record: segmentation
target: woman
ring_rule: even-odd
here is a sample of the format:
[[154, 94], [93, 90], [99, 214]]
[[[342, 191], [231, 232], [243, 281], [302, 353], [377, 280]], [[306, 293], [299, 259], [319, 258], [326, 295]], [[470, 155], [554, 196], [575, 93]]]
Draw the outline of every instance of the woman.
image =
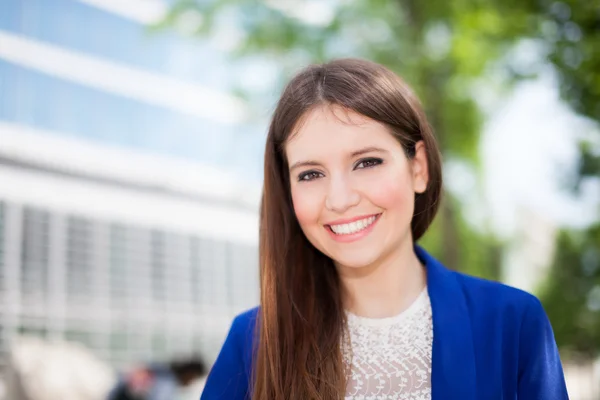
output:
[[441, 192], [441, 165], [438, 146], [415, 95], [400, 78], [380, 65], [363, 60], [345, 59], [306, 68], [288, 84], [273, 115], [267, 139], [260, 228], [261, 306], [238, 316], [208, 377], [202, 399], [251, 399], [258, 400], [321, 399], [527, 399], [568, 399], [562, 369], [550, 324], [538, 300], [525, 292], [448, 270], [415, 243], [434, 219]]

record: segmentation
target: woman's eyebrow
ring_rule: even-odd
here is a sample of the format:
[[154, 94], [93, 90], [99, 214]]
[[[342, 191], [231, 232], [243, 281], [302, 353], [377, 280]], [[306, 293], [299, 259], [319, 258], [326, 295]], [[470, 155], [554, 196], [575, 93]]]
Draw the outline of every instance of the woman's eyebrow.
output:
[[291, 171], [297, 168], [302, 167], [309, 167], [321, 166], [321, 163], [312, 160], [308, 160], [306, 161], [301, 161], [295, 162], [292, 166], [291, 164], [290, 171]]
[[373, 152], [388, 153], [388, 151], [379, 147], [369, 146], [352, 152], [350, 156], [353, 158], [364, 154], [367, 153]]
[[[361, 155], [372, 152], [389, 153], [388, 151], [382, 148], [377, 147], [373, 146], [363, 148], [353, 151], [349, 156], [350, 158], [354, 158]], [[299, 161], [292, 164], [289, 169], [291, 171], [297, 168], [304, 167], [311, 167], [322, 166], [322, 164], [317, 161], [311, 160], [304, 161]]]

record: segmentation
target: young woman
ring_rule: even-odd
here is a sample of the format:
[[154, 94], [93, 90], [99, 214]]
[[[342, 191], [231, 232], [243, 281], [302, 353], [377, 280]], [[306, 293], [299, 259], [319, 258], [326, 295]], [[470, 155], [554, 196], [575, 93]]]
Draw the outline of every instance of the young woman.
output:
[[543, 400], [568, 399], [562, 369], [551, 327], [539, 301], [530, 294], [496, 283], [474, 278], [449, 270], [416, 244], [433, 220], [439, 203], [442, 183], [440, 157], [437, 144], [416, 96], [400, 78], [379, 64], [355, 59], [345, 59], [308, 67], [293, 78], [284, 91], [273, 116], [266, 143], [264, 181], [260, 221], [261, 306], [238, 316], [208, 377], [202, 399], [305, 400], [361, 399], [450, 400], [500, 399]]

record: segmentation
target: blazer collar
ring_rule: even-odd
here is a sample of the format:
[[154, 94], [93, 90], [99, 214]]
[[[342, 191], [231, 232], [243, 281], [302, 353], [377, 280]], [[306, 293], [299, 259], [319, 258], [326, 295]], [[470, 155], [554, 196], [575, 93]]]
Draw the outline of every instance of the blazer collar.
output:
[[448, 269], [419, 246], [415, 246], [415, 252], [417, 256], [426, 267], [428, 290], [432, 308], [433, 328], [432, 377], [432, 400], [475, 400], [476, 392], [476, 371], [473, 339], [470, 316], [468, 312], [466, 299], [460, 283], [457, 279], [458, 275]]

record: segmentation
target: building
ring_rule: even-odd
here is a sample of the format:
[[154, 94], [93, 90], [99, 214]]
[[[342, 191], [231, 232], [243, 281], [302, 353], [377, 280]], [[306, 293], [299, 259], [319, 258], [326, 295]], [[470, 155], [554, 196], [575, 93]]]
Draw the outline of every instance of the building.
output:
[[210, 363], [214, 359], [234, 314], [258, 302], [257, 236], [259, 191], [256, 178], [241, 182], [233, 172], [243, 170], [244, 140], [237, 139], [247, 113], [244, 103], [228, 95], [227, 86], [233, 71], [216, 50], [207, 44], [170, 34], [152, 35], [144, 25], [158, 20], [168, 5], [162, 1], [62, 0], [5, 0], [0, 7], [0, 227], [0, 363], [15, 335], [27, 333], [49, 338], [64, 338], [82, 343], [117, 368], [136, 362], [162, 359], [185, 352], [200, 351]]
[[214, 358], [233, 316], [258, 302], [257, 236], [258, 232], [257, 192], [236, 183], [232, 177], [191, 163], [114, 148], [106, 148], [70, 138], [66, 139], [43, 133], [20, 130], [8, 124], [1, 124], [0, 130], [0, 300], [1, 351], [5, 351], [12, 337], [20, 333], [31, 333], [81, 342], [93, 349], [103, 358], [118, 366], [141, 360], [154, 360], [199, 350], [210, 360]]

